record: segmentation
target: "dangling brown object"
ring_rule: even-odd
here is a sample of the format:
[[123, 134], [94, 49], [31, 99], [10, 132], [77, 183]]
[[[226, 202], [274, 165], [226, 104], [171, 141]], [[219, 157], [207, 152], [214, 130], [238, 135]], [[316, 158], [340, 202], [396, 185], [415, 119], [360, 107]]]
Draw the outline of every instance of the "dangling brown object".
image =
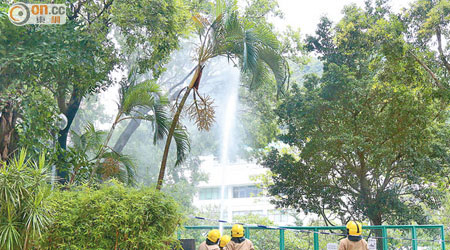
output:
[[201, 79], [202, 73], [204, 66], [205, 65], [199, 65], [190, 84], [189, 83], [189, 88], [196, 88], [194, 89], [198, 90], [200, 81]]
[[202, 70], [203, 72], [204, 65], [200, 67], [197, 79], [196, 80], [193, 87], [197, 90], [198, 90], [200, 81], [202, 74]]

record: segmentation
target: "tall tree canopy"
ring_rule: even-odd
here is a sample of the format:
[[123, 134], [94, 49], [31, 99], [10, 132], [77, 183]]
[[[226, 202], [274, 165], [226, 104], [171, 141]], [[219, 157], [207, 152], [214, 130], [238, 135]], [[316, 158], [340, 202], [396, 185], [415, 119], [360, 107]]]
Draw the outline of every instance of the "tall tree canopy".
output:
[[443, 94], [448, 96], [450, 75], [450, 46], [448, 42], [450, 39], [450, 0], [416, 0], [411, 6], [402, 16], [405, 27], [404, 34], [411, 54], [415, 59], [427, 72], [433, 79], [438, 86], [443, 90]]
[[317, 53], [324, 64], [324, 72], [321, 78], [314, 75], [308, 76], [302, 86], [295, 86], [292, 92], [276, 110], [281, 126], [285, 128], [279, 139], [288, 146], [281, 150], [273, 148], [264, 158], [263, 164], [273, 172], [273, 183], [269, 192], [279, 198], [275, 201], [278, 205], [316, 213], [324, 217], [326, 222], [331, 222], [332, 215], [344, 222], [349, 219], [368, 219], [373, 224], [378, 225], [384, 222], [395, 223], [407, 223], [413, 220], [419, 223], [426, 222], [422, 204], [437, 208], [440, 201], [440, 193], [434, 185], [448, 166], [448, 149], [447, 142], [449, 129], [445, 122], [448, 116], [448, 105], [439, 95], [441, 90], [419, 62], [412, 57], [407, 55], [408, 51], [403, 49], [403, 35], [404, 27], [398, 16], [391, 14], [382, 1], [378, 1], [374, 7], [369, 2], [364, 10], [353, 5], [345, 7], [343, 19], [335, 26], [324, 17], [317, 28], [316, 36], [307, 38], [308, 49]]

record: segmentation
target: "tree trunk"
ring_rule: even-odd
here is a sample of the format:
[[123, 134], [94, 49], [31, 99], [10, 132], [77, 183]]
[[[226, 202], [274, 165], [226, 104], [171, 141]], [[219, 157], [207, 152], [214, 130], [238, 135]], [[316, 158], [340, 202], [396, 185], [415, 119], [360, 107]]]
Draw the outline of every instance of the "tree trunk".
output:
[[[374, 230], [375, 238], [376, 236], [377, 246], [377, 250], [382, 250], [383, 248], [383, 235], [381, 230]], [[369, 219], [372, 225], [382, 225], [382, 218], [381, 214], [375, 214], [377, 215], [369, 216]]]
[[59, 131], [58, 142], [63, 152], [58, 155], [57, 174], [60, 183], [63, 184], [67, 181], [68, 175], [68, 171], [65, 167], [64, 160], [64, 152], [67, 147], [67, 140], [71, 125], [79, 109], [82, 98], [81, 94], [77, 90], [73, 90], [72, 93], [71, 98], [67, 107], [64, 105], [62, 106], [61, 102], [57, 101], [61, 112], [66, 116], [67, 120], [67, 125], [64, 129]]
[[156, 189], [161, 190], [165, 172], [168, 155], [170, 147], [170, 144], [176, 128], [178, 124], [179, 118], [182, 111], [185, 103], [193, 87], [198, 84], [201, 78], [201, 74], [204, 66], [199, 65], [197, 68], [193, 78], [192, 78], [191, 82], [187, 88], [185, 93], [182, 99], [177, 108], [177, 110], [172, 121], [170, 129], [166, 140], [164, 152], [160, 168]]
[[164, 152], [160, 168], [156, 190], [161, 190], [162, 185], [164, 177], [168, 155], [168, 154], [170, 147], [171, 140], [174, 134], [176, 126], [177, 126], [179, 119], [181, 113], [185, 103], [192, 89], [192, 88], [188, 87], [178, 107], [170, 127], [169, 133], [166, 140]]
[[141, 123], [141, 119], [132, 119], [128, 124], [126, 128], [121, 134], [118, 139], [113, 148], [114, 151], [118, 153], [121, 153], [124, 147], [125, 147], [132, 135], [137, 129], [140, 125]]
[[1, 112], [0, 123], [0, 161], [4, 161], [8, 160], [9, 156], [15, 149], [13, 145], [14, 132], [15, 124], [17, 117], [17, 115], [13, 108], [11, 104], [7, 104], [3, 111]]
[[[113, 148], [114, 152], [121, 153], [123, 149], [128, 142], [132, 135], [140, 125], [142, 120], [140, 119], [132, 119], [128, 124], [124, 131], [121, 133]], [[138, 112], [143, 114], [147, 114], [150, 110], [149, 108], [139, 108]]]

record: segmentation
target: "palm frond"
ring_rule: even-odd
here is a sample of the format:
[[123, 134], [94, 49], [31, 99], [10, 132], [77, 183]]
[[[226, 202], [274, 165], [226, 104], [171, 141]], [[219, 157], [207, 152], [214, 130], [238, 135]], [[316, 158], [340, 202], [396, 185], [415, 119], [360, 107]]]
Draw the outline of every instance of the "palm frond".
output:
[[[244, 30], [238, 15], [237, 12], [231, 12], [228, 16], [224, 22], [224, 30], [223, 32], [224, 34], [221, 42], [228, 46], [225, 47], [229, 50], [228, 45], [240, 45], [243, 39], [244, 35]], [[230, 48], [233, 49], [233, 47]]]
[[139, 76], [138, 72], [139, 70], [139, 69], [137, 65], [135, 64], [136, 65], [132, 65], [130, 70], [129, 71], [127, 84], [128, 82], [129, 86], [137, 85], [136, 84], [138, 80]]
[[190, 143], [186, 129], [179, 126], [175, 129], [174, 134], [174, 139], [176, 144], [177, 152], [177, 158], [175, 166], [178, 166], [183, 163], [186, 159], [190, 150]]
[[225, 0], [216, 0], [215, 9], [215, 15], [216, 17], [223, 16], [223, 15], [227, 9], [227, 5]]
[[122, 111], [126, 114], [130, 114], [133, 110], [139, 107], [144, 107], [151, 108], [155, 103], [155, 98], [162, 96], [160, 86], [153, 80], [149, 80], [135, 85], [131, 87], [125, 92], [121, 106]]
[[165, 107], [165, 106], [158, 104], [159, 105], [155, 105], [153, 110], [154, 114], [154, 120], [153, 124], [154, 134], [154, 144], [156, 144], [156, 141], [162, 139], [168, 134], [170, 122], [169, 114]]
[[283, 89], [287, 79], [288, 71], [286, 67], [286, 63], [283, 57], [276, 51], [270, 48], [266, 47], [264, 49], [260, 50], [260, 54], [259, 54], [261, 61], [268, 65], [275, 77], [277, 84], [277, 89], [282, 92]]
[[277, 38], [274, 32], [268, 27], [264, 25], [257, 25], [251, 30], [256, 34], [255, 36], [260, 44], [263, 46], [268, 47], [276, 51], [280, 48], [280, 43]]
[[71, 137], [73, 144], [73, 148], [74, 148], [79, 151], [86, 152], [93, 151], [91, 150], [96, 150], [102, 143], [104, 137], [105, 137], [106, 133], [105, 131], [97, 130], [95, 128], [93, 124], [89, 122], [84, 128], [82, 134], [79, 134], [74, 131], [71, 132]]
[[84, 145], [83, 140], [82, 142], [81, 134], [79, 134], [75, 131], [72, 130], [71, 133], [71, 140], [73, 144], [73, 147], [76, 148], [82, 148], [82, 145]]
[[193, 15], [192, 18], [198, 30], [203, 31], [207, 29], [211, 24], [208, 19], [200, 14], [195, 14], [197, 15]]
[[267, 83], [271, 80], [273, 79], [273, 77], [271, 78], [269, 71], [264, 63], [260, 60], [258, 63], [256, 71], [251, 74], [250, 75], [250, 79], [251, 79], [249, 88], [252, 90], [256, 89]]
[[259, 54], [258, 41], [256, 34], [251, 30], [249, 30], [245, 32], [245, 33], [243, 45], [242, 60], [242, 69], [244, 72], [251, 71], [249, 72], [254, 72], [257, 70], [257, 66]]

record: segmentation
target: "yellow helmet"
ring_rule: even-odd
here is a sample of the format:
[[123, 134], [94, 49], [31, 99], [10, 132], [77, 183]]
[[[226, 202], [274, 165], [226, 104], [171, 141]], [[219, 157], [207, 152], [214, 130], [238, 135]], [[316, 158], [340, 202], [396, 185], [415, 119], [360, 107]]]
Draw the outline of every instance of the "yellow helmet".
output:
[[219, 247], [223, 248], [223, 246], [224, 248], [227, 244], [231, 239], [232, 238], [228, 235], [223, 235], [220, 240]]
[[244, 229], [243, 225], [239, 224], [234, 224], [232, 227], [231, 233], [232, 237], [240, 238], [238, 237], [244, 237]]
[[217, 243], [218, 239], [219, 241], [220, 235], [220, 231], [216, 229], [209, 231], [208, 236], [207, 234], [207, 239], [208, 239], [212, 242]]
[[354, 221], [349, 221], [346, 226], [347, 230], [348, 235], [359, 236], [362, 234], [362, 228], [361, 223]]

